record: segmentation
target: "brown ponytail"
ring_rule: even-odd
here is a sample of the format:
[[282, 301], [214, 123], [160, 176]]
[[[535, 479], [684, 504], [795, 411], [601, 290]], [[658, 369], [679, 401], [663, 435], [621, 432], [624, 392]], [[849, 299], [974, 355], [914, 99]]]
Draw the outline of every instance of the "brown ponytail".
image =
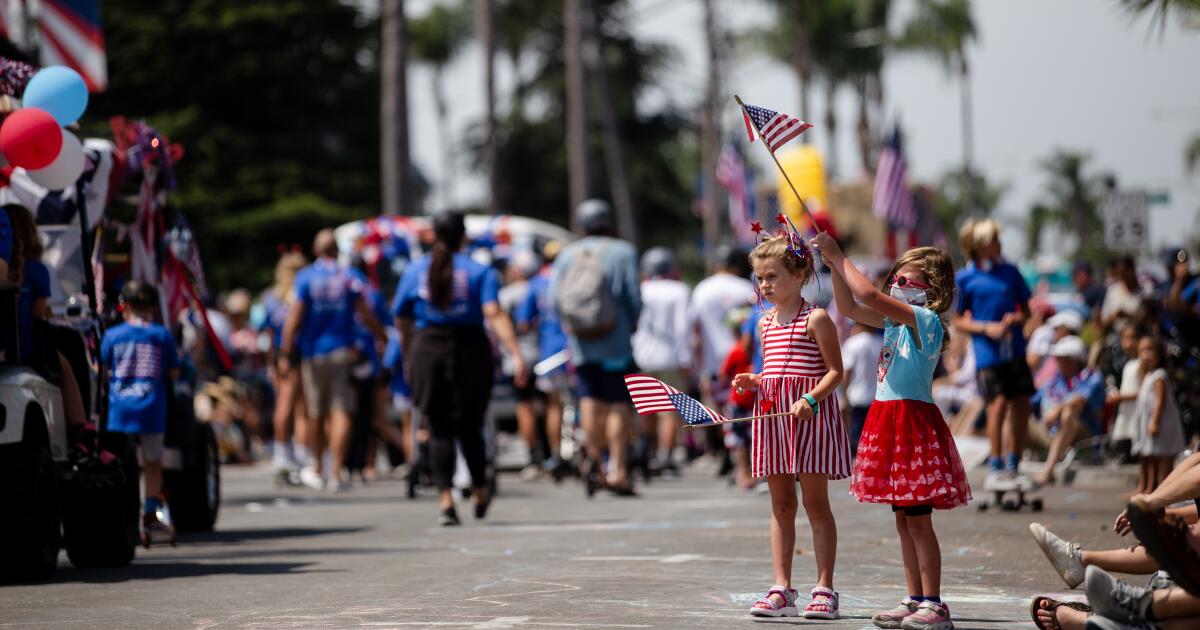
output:
[[436, 240], [431, 251], [428, 281], [430, 301], [436, 307], [443, 310], [449, 307], [453, 297], [453, 279], [454, 271], [453, 256], [461, 246], [465, 233], [465, 226], [463, 217], [459, 212], [449, 211], [440, 214], [435, 218], [433, 227]]

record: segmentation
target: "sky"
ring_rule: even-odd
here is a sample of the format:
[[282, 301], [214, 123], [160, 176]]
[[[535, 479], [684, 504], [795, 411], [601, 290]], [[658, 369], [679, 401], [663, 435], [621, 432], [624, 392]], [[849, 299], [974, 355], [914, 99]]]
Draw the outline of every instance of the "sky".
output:
[[[972, 6], [980, 38], [968, 50], [974, 99], [975, 165], [992, 181], [1008, 187], [997, 214], [1007, 225], [1005, 247], [1015, 258], [1025, 253], [1021, 225], [1031, 205], [1042, 196], [1046, 181], [1037, 164], [1059, 148], [1089, 153], [1092, 174], [1115, 173], [1121, 187], [1168, 193], [1169, 202], [1150, 206], [1151, 244], [1155, 248], [1194, 240], [1200, 232], [1200, 172], [1188, 176], [1182, 156], [1188, 139], [1200, 135], [1200, 31], [1181, 29], [1173, 20], [1161, 36], [1146, 17], [1135, 20], [1112, 0], [976, 0]], [[892, 53], [884, 69], [885, 112], [889, 121], [899, 119], [904, 129], [910, 177], [931, 182], [962, 163], [959, 86], [933, 58]], [[478, 122], [483, 114], [481, 50], [471, 45], [446, 70], [452, 139], [438, 137], [428, 69], [412, 65], [409, 76], [412, 155], [436, 185], [444, 181], [440, 151], [449, 149], [457, 153], [445, 199], [435, 192], [432, 205], [475, 203], [484, 197], [483, 179], [471, 170], [461, 140], [463, 129]], [[702, 96], [706, 57], [700, 0], [631, 0], [632, 25], [638, 37], [675, 46], [678, 57], [661, 79], [661, 88], [645, 95], [639, 107], [651, 109], [669, 101], [684, 110], [696, 107]], [[790, 113], [798, 113], [798, 83], [789, 69], [759, 55], [741, 52], [727, 59], [722, 91], [731, 104], [721, 121], [727, 133], [741, 124], [731, 94], [740, 94], [745, 101]], [[769, 23], [773, 13], [766, 3], [753, 0], [716, 0], [721, 25], [738, 31]], [[856, 177], [857, 149], [854, 137], [855, 99], [848, 89], [838, 97], [840, 173]], [[824, 150], [830, 142], [819, 126], [824, 119], [822, 88], [816, 86], [812, 100], [813, 143]], [[512, 69], [503, 61], [497, 64], [498, 93], [502, 101], [512, 83]], [[896, 0], [892, 26], [897, 29], [912, 9], [913, 0]], [[774, 169], [765, 151], [751, 151], [763, 173]], [[418, 15], [436, 0], [410, 1], [410, 15]]]

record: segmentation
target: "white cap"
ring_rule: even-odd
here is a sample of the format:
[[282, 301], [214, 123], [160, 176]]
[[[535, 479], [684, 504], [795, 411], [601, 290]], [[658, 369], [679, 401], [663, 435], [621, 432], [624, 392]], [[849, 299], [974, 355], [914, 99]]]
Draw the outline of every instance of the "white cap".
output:
[[1064, 327], [1073, 332], [1078, 332], [1083, 328], [1084, 322], [1083, 317], [1077, 312], [1072, 310], [1068, 310], [1056, 314], [1050, 318], [1046, 323], [1053, 328]]
[[1071, 358], [1083, 361], [1087, 359], [1088, 350], [1086, 345], [1081, 338], [1072, 334], [1061, 339], [1054, 343], [1050, 350], [1050, 356], [1065, 358]]

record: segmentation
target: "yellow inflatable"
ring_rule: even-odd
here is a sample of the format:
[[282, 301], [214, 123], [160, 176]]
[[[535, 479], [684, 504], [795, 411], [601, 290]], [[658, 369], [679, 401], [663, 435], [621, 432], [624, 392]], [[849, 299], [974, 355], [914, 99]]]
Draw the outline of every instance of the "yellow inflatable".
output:
[[[777, 155], [780, 164], [815, 217], [825, 214], [828, 208], [828, 193], [822, 155], [819, 150], [810, 145], [800, 145]], [[801, 230], [807, 229], [808, 222], [800, 205], [784, 177], [781, 173], [777, 179], [777, 193], [781, 208]]]

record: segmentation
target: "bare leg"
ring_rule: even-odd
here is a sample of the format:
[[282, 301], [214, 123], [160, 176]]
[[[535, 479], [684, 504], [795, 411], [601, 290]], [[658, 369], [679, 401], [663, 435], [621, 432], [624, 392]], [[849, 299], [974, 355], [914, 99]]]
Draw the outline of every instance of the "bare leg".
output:
[[907, 516], [906, 519], [918, 558], [923, 595], [927, 597], [940, 597], [941, 563], [940, 545], [932, 525], [932, 514], [922, 516]]
[[1008, 398], [1001, 396], [997, 396], [987, 404], [987, 434], [991, 448], [991, 457], [1003, 457], [1003, 437], [1002, 432], [1004, 420], [1008, 410]]
[[161, 460], [144, 460], [142, 464], [145, 487], [145, 494], [147, 498], [154, 498], [161, 501], [164, 499], [162, 490], [163, 480], [163, 469]]
[[609, 450], [609, 459], [608, 480], [610, 485], [621, 487], [628, 486], [627, 464], [630, 439], [630, 431], [632, 424], [628, 409], [625, 405], [615, 404], [610, 406], [607, 418], [607, 439]]
[[1151, 605], [1156, 619], [1160, 620], [1184, 617], [1200, 616], [1200, 597], [1196, 597], [1177, 587], [1166, 589], [1161, 589], [1153, 592]]
[[1078, 411], [1072, 408], [1062, 409], [1060, 416], [1060, 424], [1058, 433], [1053, 438], [1044, 468], [1039, 479], [1042, 483], [1047, 483], [1053, 479], [1054, 466], [1064, 457], [1067, 451], [1075, 441], [1080, 432], [1080, 426], [1078, 418]]
[[1138, 494], [1144, 494], [1149, 493], [1150, 461], [1150, 457], [1141, 457], [1139, 460], [1139, 467], [1138, 482], [1136, 492]]
[[812, 532], [818, 574], [817, 585], [832, 589], [837, 547], [837, 530], [835, 520], [830, 509], [828, 494], [828, 481], [826, 475], [816, 474], [800, 474], [799, 481], [803, 497], [803, 504]]
[[605, 419], [608, 414], [608, 405], [590, 397], [580, 399], [579, 406], [581, 423], [586, 435], [586, 450], [590, 458], [598, 461], [602, 458], [607, 440]]
[[519, 432], [528, 447], [530, 458], [530, 465], [541, 464], [535, 460], [540, 445], [538, 432], [536, 412], [532, 401], [521, 401], [516, 404], [516, 413]]
[[409, 461], [409, 446], [403, 430], [389, 422], [387, 411], [390, 407], [390, 393], [386, 385], [380, 385], [374, 390], [375, 407], [372, 419], [375, 433], [396, 448], [404, 452], [406, 461]]
[[276, 440], [286, 443], [292, 440], [293, 426], [293, 415], [296, 405], [296, 380], [291, 373], [285, 376], [277, 376], [274, 383], [276, 390], [276, 402], [273, 415], [273, 425]]
[[549, 456], [554, 457], [559, 457], [562, 437], [562, 431], [563, 409], [560, 395], [557, 391], [547, 394], [546, 407], [546, 429], [549, 446]]
[[894, 512], [896, 528], [900, 538], [906, 581], [909, 595], [918, 596], [924, 595], [920, 574], [920, 564], [915, 544], [910, 533], [907, 518], [903, 511]]
[[315, 416], [310, 418], [309, 426], [310, 450], [310, 455], [314, 471], [320, 476], [324, 470], [324, 460], [323, 455], [327, 438], [328, 424], [329, 419]]
[[307, 447], [310, 443], [309, 433], [312, 427], [308, 412], [307, 405], [303, 395], [303, 387], [298, 370], [293, 370], [286, 378], [294, 383], [291, 389], [291, 399], [293, 410], [290, 423], [293, 430], [293, 442]]
[[1021, 396], [1013, 399], [1010, 407], [1009, 426], [1010, 439], [1009, 449], [1019, 457], [1023, 452], [1028, 430], [1029, 420], [1031, 413], [1030, 400], [1028, 396]]
[[[771, 548], [776, 584], [791, 589], [791, 578], [795, 540], [795, 522], [798, 505], [795, 478], [791, 475], [774, 475], [766, 477], [770, 492], [772, 505], [771, 534]], [[772, 596], [779, 605], [785, 604], [776, 596]]]
[[1085, 566], [1094, 565], [1108, 571], [1139, 575], [1151, 574], [1159, 568], [1158, 563], [1151, 558], [1142, 545], [1127, 548], [1097, 551], [1082, 551], [1082, 562]]
[[330, 445], [333, 466], [332, 477], [341, 482], [346, 458], [351, 426], [351, 420], [346, 410], [334, 409], [330, 415], [331, 426]]
[[681, 421], [677, 413], [659, 413], [658, 418], [657, 445], [659, 452], [668, 454], [672, 453], [676, 445], [677, 439], [677, 434]]
[[60, 389], [64, 406], [64, 413], [66, 417], [67, 427], [80, 427], [86, 423], [86, 413], [80, 389], [73, 370], [65, 358], [61, 353], [56, 352], [62, 376]]

